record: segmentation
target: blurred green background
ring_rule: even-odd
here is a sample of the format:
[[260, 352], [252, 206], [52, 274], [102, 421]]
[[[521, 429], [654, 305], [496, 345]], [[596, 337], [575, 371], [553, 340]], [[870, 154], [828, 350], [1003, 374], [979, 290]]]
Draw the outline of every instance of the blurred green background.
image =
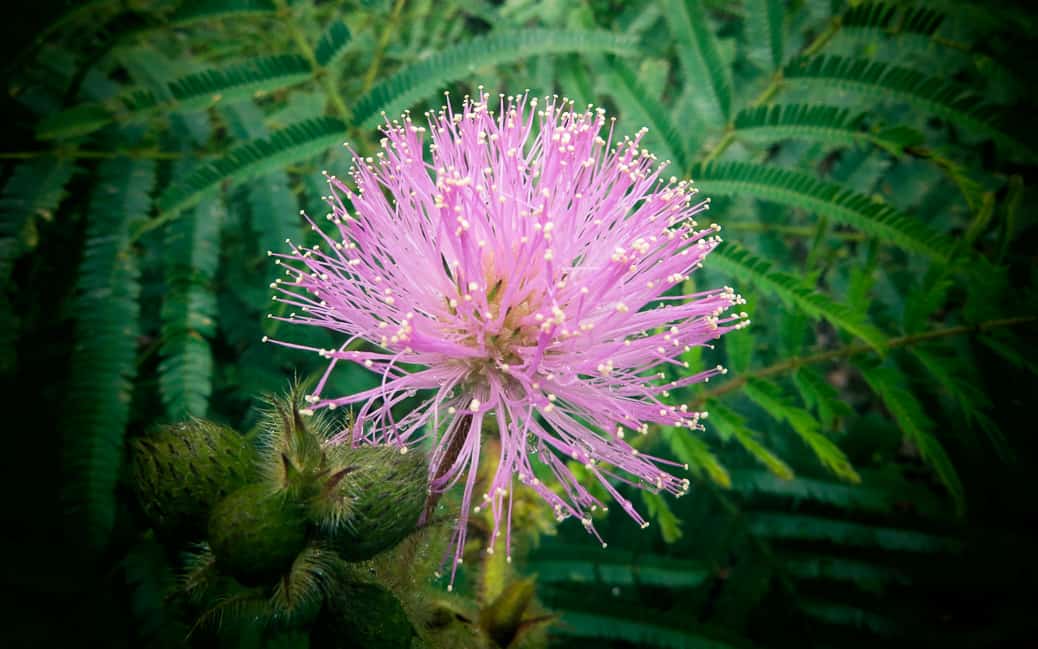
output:
[[[748, 299], [753, 326], [688, 359], [693, 369], [723, 363], [731, 372], [723, 379], [674, 396], [712, 413], [702, 437], [653, 430], [645, 445], [691, 465], [693, 491], [680, 501], [634, 494], [654, 525], [641, 531], [618, 511], [600, 522], [610, 549], [600, 550], [573, 521], [545, 531], [517, 565], [522, 574], [537, 574], [537, 598], [555, 617], [547, 632], [557, 646], [690, 647], [1022, 646], [1034, 637], [1035, 458], [1036, 270], [1034, 88], [1038, 20], [1027, 3], [653, 0], [520, 1], [95, 0], [10, 6], [4, 24], [5, 139], [0, 148], [0, 368], [7, 413], [3, 472], [6, 478], [5, 646], [181, 646], [162, 596], [175, 580], [176, 562], [156, 549], [135, 511], [123, 475], [126, 441], [161, 423], [201, 415], [249, 432], [258, 423], [258, 399], [323, 369], [318, 357], [261, 344], [264, 334], [330, 347], [336, 339], [320, 331], [285, 331], [267, 317], [275, 268], [265, 253], [308, 235], [298, 211], [322, 215], [323, 170], [343, 174], [350, 163], [341, 142], [373, 155], [381, 116], [438, 108], [446, 88], [457, 99], [483, 84], [490, 92], [555, 94], [606, 107], [624, 134], [648, 125], [647, 146], [699, 184], [727, 241], [693, 277], [695, 286], [733, 285]], [[336, 373], [331, 391], [344, 394], [371, 386], [375, 377], [353, 366]], [[263, 639], [242, 636], [240, 646], [262, 646]]]

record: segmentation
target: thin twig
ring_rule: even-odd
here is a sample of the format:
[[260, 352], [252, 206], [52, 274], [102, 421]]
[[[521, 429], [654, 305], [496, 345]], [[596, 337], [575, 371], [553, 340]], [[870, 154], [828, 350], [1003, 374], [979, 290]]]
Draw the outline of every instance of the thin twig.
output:
[[276, 5], [280, 14], [286, 18], [284, 24], [300, 52], [310, 65], [315, 78], [321, 86], [329, 102], [343, 120], [349, 122], [352, 116], [351, 112], [336, 89], [332, 78], [317, 60], [313, 49], [308, 42], [305, 34], [294, 21], [291, 9], [284, 0], [276, 0]]
[[[738, 390], [750, 381], [756, 379], [762, 379], [782, 374], [804, 366], [822, 363], [876, 351], [873, 347], [863, 343], [853, 343], [842, 347], [805, 356], [793, 357], [755, 371], [747, 372], [735, 377], [718, 387], [702, 392], [689, 404], [689, 408], [696, 408], [708, 401]], [[973, 325], [965, 325], [932, 330], [889, 339], [883, 347], [884, 351], [912, 345], [931, 340], [966, 334], [973, 334], [997, 328], [1021, 325], [1038, 321], [1038, 316], [1020, 316], [1018, 317], [990, 320]]]
[[138, 159], [175, 160], [190, 157], [215, 157], [202, 154], [193, 154], [181, 152], [168, 152], [151, 149], [139, 149], [108, 151], [90, 151], [67, 149], [46, 149], [48, 150], [12, 152], [0, 152], [0, 159], [8, 159], [21, 160], [45, 157], [54, 157], [60, 159], [109, 159], [122, 157]]
[[[725, 223], [725, 230], [753, 232], [773, 232], [781, 235], [801, 237], [815, 237], [819, 231], [816, 227], [747, 222]], [[825, 236], [847, 241], [864, 241], [867, 237], [861, 232], [852, 232], [836, 231], [826, 233]]]
[[[821, 33], [801, 52], [800, 56], [811, 56], [823, 48], [838, 32], [842, 23], [841, 16], [836, 16], [830, 22], [826, 29]], [[784, 80], [781, 68], [777, 68], [774, 73], [769, 83], [759, 95], [750, 102], [749, 107], [759, 106], [771, 100], [780, 89]], [[734, 123], [730, 122], [726, 127], [724, 135], [702, 159], [703, 164], [708, 163], [718, 157], [731, 145], [735, 138], [734, 131]]]
[[391, 35], [397, 31], [397, 27], [402, 11], [404, 4], [404, 0], [396, 0], [389, 19], [379, 38], [371, 63], [366, 71], [362, 88], [362, 93], [367, 92], [373, 85], [377, 77], [380, 66]]

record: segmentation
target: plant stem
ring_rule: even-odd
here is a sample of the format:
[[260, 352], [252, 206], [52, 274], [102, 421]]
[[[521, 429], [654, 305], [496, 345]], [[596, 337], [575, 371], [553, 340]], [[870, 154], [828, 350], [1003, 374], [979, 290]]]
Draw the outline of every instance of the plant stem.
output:
[[[752, 232], [773, 232], [783, 235], [801, 237], [815, 237], [818, 233], [817, 228], [809, 226], [798, 226], [748, 222], [725, 223], [724, 229], [728, 230]], [[837, 231], [825, 233], [825, 236], [847, 241], [864, 241], [866, 238], [864, 234], [859, 232], [844, 232]]]
[[[861, 343], [854, 343], [838, 348], [805, 356], [793, 357], [755, 371], [745, 373], [716, 388], [705, 391], [697, 396], [688, 406], [693, 409], [702, 405], [707, 401], [738, 390], [751, 380], [767, 378], [789, 372], [803, 366], [827, 362], [875, 351], [874, 347]], [[959, 335], [979, 333], [992, 329], [1038, 322], [1038, 316], [1020, 316], [1018, 317], [990, 320], [973, 325], [965, 325], [932, 330], [889, 339], [884, 346], [884, 351], [912, 345], [931, 340]]]
[[49, 150], [14, 152], [0, 152], [0, 159], [16, 159], [20, 160], [51, 156], [61, 159], [108, 159], [124, 157], [139, 159], [176, 160], [191, 157], [210, 157], [199, 154], [189, 154], [181, 152], [167, 152], [150, 149], [144, 149], [108, 151], [94, 151], [72, 150], [51, 149]]
[[[838, 32], [842, 23], [841, 16], [836, 16], [830, 22], [826, 29], [822, 32], [801, 52], [800, 56], [811, 56], [821, 50]], [[782, 68], [777, 68], [774, 73], [769, 83], [759, 95], [750, 102], [749, 107], [755, 107], [770, 101], [780, 89], [783, 81]], [[720, 156], [735, 139], [734, 130], [734, 123], [730, 122], [726, 127], [724, 135], [704, 157], [702, 161], [705, 165]]]
[[332, 79], [325, 69], [317, 60], [313, 50], [306, 38], [306, 36], [293, 19], [291, 8], [287, 5], [286, 0], [276, 0], [276, 5], [280, 14], [286, 18], [285, 23], [290, 35], [301, 53], [310, 65], [315, 78], [321, 86], [329, 102], [343, 120], [349, 122], [352, 114], [335, 87]]
[[379, 38], [371, 63], [365, 74], [362, 89], [362, 93], [366, 93], [374, 84], [376, 78], [383, 58], [385, 50], [388, 45], [391, 35], [396, 31], [398, 22], [401, 15], [404, 4], [404, 0], [396, 0], [389, 19]]

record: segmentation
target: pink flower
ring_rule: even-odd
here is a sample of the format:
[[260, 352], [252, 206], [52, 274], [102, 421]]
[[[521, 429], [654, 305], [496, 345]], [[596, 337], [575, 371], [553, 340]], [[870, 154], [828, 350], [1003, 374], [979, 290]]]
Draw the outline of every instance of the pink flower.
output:
[[[430, 493], [440, 493], [464, 480], [462, 506], [454, 537], [452, 581], [463, 549], [470, 510], [489, 507], [494, 522], [493, 539], [503, 531], [510, 549], [510, 493], [516, 480], [534, 489], [562, 519], [574, 515], [600, 540], [589, 513], [603, 504], [573, 478], [565, 460], [579, 460], [636, 523], [648, 524], [616, 487], [616, 482], [681, 495], [690, 484], [660, 467], [680, 464], [640, 453], [624, 439], [655, 425], [698, 429], [700, 414], [662, 400], [670, 391], [724, 372], [721, 367], [667, 381], [659, 365], [687, 368], [680, 355], [747, 323], [744, 314], [723, 315], [742, 300], [729, 287], [682, 295], [684, 282], [718, 243], [716, 224], [699, 229], [693, 218], [709, 208], [689, 182], [660, 178], [663, 165], [638, 145], [645, 131], [616, 143], [602, 110], [575, 112], [571, 102], [549, 99], [540, 111], [536, 98], [501, 96], [495, 108], [483, 92], [456, 114], [450, 105], [429, 116], [427, 129], [407, 116], [386, 125], [381, 150], [374, 159], [355, 156], [354, 189], [330, 175], [333, 236], [320, 231], [324, 244], [282, 255], [290, 279], [277, 282], [281, 301], [302, 311], [284, 320], [341, 331], [344, 341], [338, 349], [316, 349], [284, 342], [278, 344], [315, 351], [330, 362], [309, 400], [312, 410], [359, 404], [354, 428], [339, 435], [357, 444], [414, 445], [430, 434], [438, 438], [430, 460]], [[322, 391], [333, 368], [343, 362], [358, 363], [381, 376], [379, 387], [351, 395], [326, 397]], [[474, 494], [483, 427], [494, 421], [501, 448], [497, 471], [486, 493]], [[393, 407], [418, 393], [425, 401], [398, 419]], [[380, 351], [353, 351], [350, 345], [363, 339]]]

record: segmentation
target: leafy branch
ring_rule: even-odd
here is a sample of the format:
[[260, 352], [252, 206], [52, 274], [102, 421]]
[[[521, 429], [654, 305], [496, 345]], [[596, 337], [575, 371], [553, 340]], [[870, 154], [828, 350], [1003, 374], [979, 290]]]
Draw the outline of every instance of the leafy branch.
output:
[[[795, 356], [763, 368], [737, 376], [720, 386], [699, 393], [689, 404], [690, 408], [700, 407], [708, 401], [739, 390], [752, 380], [768, 378], [790, 372], [804, 366], [823, 363], [877, 351], [874, 347], [861, 343], [854, 343], [835, 349], [804, 356]], [[883, 351], [914, 345], [932, 340], [961, 335], [977, 334], [994, 329], [1024, 325], [1038, 321], [1038, 316], [1020, 316], [1009, 318], [988, 320], [974, 325], [966, 325], [943, 328], [888, 339], [882, 347]]]

